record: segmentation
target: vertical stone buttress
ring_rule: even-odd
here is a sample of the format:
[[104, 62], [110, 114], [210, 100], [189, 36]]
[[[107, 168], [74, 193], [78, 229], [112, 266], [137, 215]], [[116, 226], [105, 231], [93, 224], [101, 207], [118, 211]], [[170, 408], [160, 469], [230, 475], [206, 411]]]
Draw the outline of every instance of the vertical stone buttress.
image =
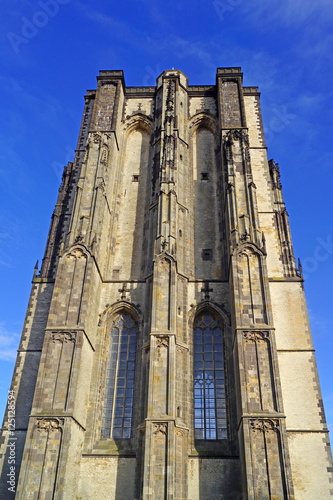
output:
[[[18, 477], [24, 446], [26, 439], [36, 384], [38, 369], [40, 363], [45, 333], [59, 259], [59, 254], [65, 243], [65, 238], [73, 212], [73, 204], [75, 196], [75, 187], [77, 183], [80, 167], [80, 162], [82, 155], [80, 148], [86, 141], [91, 118], [92, 107], [91, 96], [87, 94], [84, 112], [74, 164], [70, 161], [64, 170], [56, 205], [51, 220], [51, 224], [41, 270], [38, 270], [38, 262], [35, 268], [32, 283], [32, 288], [30, 296], [12, 381], [11, 388], [15, 396], [16, 405], [15, 409], [16, 469], [16, 478]], [[1, 498], [7, 498], [8, 492], [6, 481], [6, 476], [8, 472], [7, 449], [9, 434], [6, 426], [9, 420], [5, 414], [4, 423], [4, 428], [1, 446], [6, 451], [2, 451], [3, 466], [1, 471], [0, 494]], [[40, 424], [36, 421], [36, 426], [41, 429]], [[63, 423], [59, 421], [59, 425]]]
[[182, 406], [176, 397], [179, 381], [177, 374], [182, 358], [187, 352], [180, 330], [177, 330], [177, 306], [180, 302], [177, 297], [177, 262], [182, 260], [181, 246], [177, 244], [179, 227], [178, 215], [180, 210], [184, 211], [188, 208], [180, 205], [177, 191], [183, 187], [179, 185], [178, 173], [179, 151], [181, 143], [186, 144], [184, 121], [186, 117], [187, 104], [186, 81], [183, 75], [171, 71], [163, 73], [159, 80], [158, 90], [157, 114], [161, 116], [161, 126], [158, 138], [154, 145], [156, 163], [156, 183], [154, 187], [157, 207], [157, 220], [155, 229], [152, 292], [149, 377], [148, 384], [148, 398], [147, 417], [145, 423], [145, 447], [143, 477], [143, 498], [157, 500], [172, 499], [184, 499], [187, 495], [186, 472], [188, 430], [182, 418]]
[[289, 465], [289, 457], [285, 424], [285, 416], [282, 405], [273, 320], [266, 261], [265, 237], [260, 229], [255, 185], [252, 173], [249, 138], [249, 132], [246, 121], [242, 82], [242, 75], [236, 68], [217, 70], [217, 87], [220, 119], [223, 166], [225, 171], [228, 235], [230, 251], [230, 288], [233, 306], [234, 356], [237, 383], [238, 431], [243, 471], [243, 494], [248, 499], [265, 498], [293, 498], [293, 489]]
[[[105, 266], [105, 252], [100, 250], [104, 232], [102, 222], [110, 220], [110, 211], [106, 191], [112, 181], [109, 165], [117, 161], [117, 129], [119, 118], [118, 108], [123, 98], [123, 85], [122, 72], [114, 72], [111, 78], [101, 72], [96, 93], [88, 92], [76, 155], [75, 168], [71, 165], [67, 168], [54, 215], [42, 269], [40, 280], [53, 278], [53, 289], [43, 336], [43, 345], [34, 395], [16, 498], [75, 498], [78, 490], [79, 467], [86, 425], [86, 409], [93, 356], [95, 348], [98, 318], [98, 301], [101, 285], [101, 271]], [[73, 174], [73, 182], [67, 181]]]

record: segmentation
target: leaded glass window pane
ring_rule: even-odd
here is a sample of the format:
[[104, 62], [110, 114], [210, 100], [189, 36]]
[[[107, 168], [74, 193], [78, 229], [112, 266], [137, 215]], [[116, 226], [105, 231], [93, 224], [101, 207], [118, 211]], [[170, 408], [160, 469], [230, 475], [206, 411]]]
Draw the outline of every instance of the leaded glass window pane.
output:
[[207, 312], [197, 317], [194, 324], [194, 415], [195, 439], [215, 440], [227, 438], [226, 410], [225, 391], [222, 329], [220, 322]]
[[111, 340], [106, 372], [106, 385], [103, 410], [102, 433], [102, 438], [130, 438], [131, 434], [133, 402], [134, 373], [135, 369], [135, 355], [137, 339], [137, 326], [132, 317], [128, 314], [123, 313], [118, 315], [114, 320], [111, 332]]

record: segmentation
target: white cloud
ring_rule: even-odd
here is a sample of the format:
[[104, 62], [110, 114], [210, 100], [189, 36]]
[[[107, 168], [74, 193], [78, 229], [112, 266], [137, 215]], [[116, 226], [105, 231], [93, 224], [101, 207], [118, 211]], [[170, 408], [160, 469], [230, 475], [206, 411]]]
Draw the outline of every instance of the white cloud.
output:
[[[309, 317], [312, 330], [315, 332], [316, 336], [317, 337], [321, 336], [325, 336], [329, 334], [331, 330], [331, 326], [330, 321], [327, 317], [324, 317], [315, 313], [312, 309], [309, 309]], [[332, 395], [332, 401], [333, 399], [333, 393]]]
[[6, 361], [15, 361], [17, 354], [17, 350], [20, 338], [19, 334], [8, 330], [4, 322], [0, 322], [0, 359]]
[[181, 59], [185, 59], [190, 56], [194, 56], [202, 63], [206, 65], [211, 65], [212, 52], [207, 44], [200, 42], [195, 42], [177, 35], [171, 35], [161, 40], [162, 49], [167, 52], [173, 50], [177, 57]]
[[314, 25], [330, 23], [333, 13], [333, 6], [331, 0], [318, 0], [315, 2], [312, 0], [271, 0], [264, 2], [260, 0], [249, 2], [244, 2], [240, 3], [240, 8], [247, 14], [248, 19], [256, 23], [259, 29], [272, 27], [276, 28], [277, 25], [288, 27], [298, 26], [311, 21], [311, 29], [313, 29]]
[[77, 1], [75, 4], [83, 16], [84, 16], [91, 21], [98, 24], [103, 29], [105, 29], [107, 33], [112, 33], [115, 39], [121, 39], [123, 43], [131, 45], [137, 46], [139, 39], [141, 44], [144, 42], [145, 36], [143, 31], [139, 29], [135, 29], [129, 24], [107, 14], [102, 10], [100, 11], [94, 8], [90, 8], [84, 3]]

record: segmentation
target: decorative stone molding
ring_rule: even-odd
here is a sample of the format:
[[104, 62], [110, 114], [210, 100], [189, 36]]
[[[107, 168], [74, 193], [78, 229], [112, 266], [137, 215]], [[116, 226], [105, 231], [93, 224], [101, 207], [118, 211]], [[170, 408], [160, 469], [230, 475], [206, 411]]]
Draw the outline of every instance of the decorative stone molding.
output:
[[127, 115], [126, 118], [127, 123], [125, 124], [124, 129], [129, 133], [136, 129], [142, 129], [146, 131], [150, 134], [152, 133], [152, 126], [153, 124], [152, 119], [150, 116], [146, 115], [141, 112], [136, 111], [130, 115]]
[[107, 141], [111, 138], [110, 134], [109, 134], [102, 132], [90, 132], [89, 135], [89, 143], [92, 144], [98, 145], [102, 145], [108, 149]]
[[224, 134], [223, 139], [223, 146], [225, 151], [226, 157], [228, 161], [232, 161], [233, 157], [232, 150], [232, 146], [235, 141], [241, 141], [243, 146], [244, 156], [245, 161], [248, 163], [250, 162], [249, 139], [247, 130], [243, 129], [231, 129]]
[[247, 242], [240, 243], [240, 244], [236, 251], [238, 252], [238, 256], [239, 258], [253, 256], [262, 257], [263, 255], [262, 250], [257, 244], [252, 242], [253, 241], [245, 241]]
[[229, 161], [231, 162], [233, 158], [232, 153], [232, 145], [233, 143], [231, 138], [228, 134], [230, 133], [228, 133], [223, 136], [223, 146], [225, 153], [227, 161]]
[[169, 337], [165, 336], [159, 336], [161, 337], [156, 337], [156, 345], [157, 349], [161, 349], [162, 347], [167, 348], [168, 348], [169, 344]]
[[199, 110], [196, 110], [196, 113], [191, 120], [190, 127], [190, 129], [193, 133], [199, 129], [199, 127], [203, 127], [206, 128], [211, 131], [214, 135], [216, 134], [218, 129], [215, 117], [211, 114], [209, 109], [203, 109]]
[[102, 154], [101, 152], [101, 157], [100, 162], [102, 165], [106, 165], [107, 163], [108, 157], [108, 153], [106, 149], [103, 149]]
[[92, 139], [95, 144], [99, 144], [101, 141], [101, 135], [98, 133], [94, 133]]
[[204, 297], [203, 295], [202, 301], [209, 301], [210, 299], [210, 292], [212, 292], [214, 291], [212, 287], [210, 289], [209, 284], [209, 282], [206, 281], [202, 289], [201, 288], [201, 293], [203, 293]]
[[264, 432], [274, 431], [278, 431], [279, 429], [279, 421], [276, 419], [252, 419], [254, 420], [250, 420], [250, 426], [251, 430], [255, 431], [258, 430]]
[[259, 342], [268, 341], [269, 339], [269, 332], [265, 331], [244, 331], [243, 333], [245, 341], [248, 342]]
[[144, 346], [143, 345], [142, 350], [145, 355], [149, 355], [150, 351], [150, 346], [149, 344]]
[[[167, 84], [167, 88], [166, 107], [165, 112], [164, 127], [167, 131], [165, 135], [163, 140], [162, 157], [162, 161], [161, 165], [162, 171], [166, 171], [169, 168], [174, 170], [175, 164], [175, 140], [174, 131], [176, 119], [174, 107], [175, 100], [176, 80], [170, 79]], [[173, 180], [170, 178], [169, 180], [170, 172], [165, 172], [163, 175], [163, 181]]]
[[101, 190], [104, 194], [105, 190], [105, 183], [103, 179], [102, 181], [101, 181], [97, 184], [96, 188]]
[[161, 422], [157, 423], [154, 423], [154, 427], [153, 434], [156, 435], [160, 434], [165, 435], [167, 435], [167, 423]]
[[129, 293], [130, 295], [131, 290], [130, 288], [126, 288], [126, 282], [123, 282], [123, 285], [121, 289], [118, 289], [118, 292], [121, 294], [120, 299], [117, 300], [126, 301], [127, 299], [127, 293]]
[[[80, 248], [74, 248], [66, 255], [66, 259], [74, 258], [77, 259], [86, 258], [86, 256], [82, 249]], [[80, 238], [82, 238], [82, 235], [80, 235]]]
[[64, 426], [64, 419], [62, 418], [56, 418], [52, 417], [54, 418], [37, 418], [37, 421], [35, 426], [38, 431], [47, 430], [47, 431], [51, 431], [62, 430]]
[[220, 315], [218, 316], [224, 320], [225, 326], [231, 326], [231, 315], [229, 311], [229, 305], [228, 307], [223, 303], [217, 303], [213, 301], [204, 300], [196, 305], [192, 304], [190, 305], [189, 320], [189, 327], [192, 328], [195, 317], [202, 311], [206, 309], [210, 310], [214, 313]]
[[241, 243], [247, 242], [251, 240], [250, 235], [247, 231], [246, 229], [245, 232], [242, 234], [241, 234], [239, 238]]
[[282, 189], [280, 173], [279, 164], [274, 161], [274, 159], [270, 159], [268, 163], [269, 163], [269, 168], [272, 181], [272, 185], [273, 189], [277, 189], [281, 190]]
[[51, 336], [53, 344], [54, 343], [59, 342], [61, 343], [76, 342], [76, 338], [77, 334], [76, 332], [52, 332], [52, 336]]
[[237, 141], [242, 140], [247, 146], [249, 145], [249, 141], [248, 134], [247, 130], [240, 128], [234, 128], [236, 129], [231, 129], [225, 133], [223, 137], [223, 141], [224, 143], [228, 142], [232, 145], [235, 140]]

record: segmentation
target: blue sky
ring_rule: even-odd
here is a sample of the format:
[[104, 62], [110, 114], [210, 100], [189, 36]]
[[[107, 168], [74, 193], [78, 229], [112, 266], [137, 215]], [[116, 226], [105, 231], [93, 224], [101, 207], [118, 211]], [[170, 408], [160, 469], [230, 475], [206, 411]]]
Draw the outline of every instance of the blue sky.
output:
[[0, 411], [2, 416], [28, 299], [35, 262], [42, 259], [52, 211], [55, 203], [63, 165], [73, 159], [82, 111], [85, 91], [96, 86], [95, 78], [100, 69], [124, 69], [126, 85], [154, 85], [158, 74], [173, 67], [181, 70], [188, 76], [190, 84], [214, 84], [216, 67], [241, 66], [244, 73], [244, 85], [259, 86], [262, 93], [262, 106], [270, 157], [280, 164], [285, 198], [289, 212], [296, 256], [301, 258], [306, 279], [305, 287], [328, 423], [333, 430], [333, 390], [332, 386], [333, 320], [332, 316], [333, 260], [332, 198], [333, 176], [333, 116], [332, 112], [333, 84], [332, 58], [333, 48], [333, 3], [329, 0], [258, 0], [178, 1], [130, 0], [126, 2], [81, 0], [2, 0], [1, 39], [0, 188], [0, 269], [2, 285], [0, 291]]

